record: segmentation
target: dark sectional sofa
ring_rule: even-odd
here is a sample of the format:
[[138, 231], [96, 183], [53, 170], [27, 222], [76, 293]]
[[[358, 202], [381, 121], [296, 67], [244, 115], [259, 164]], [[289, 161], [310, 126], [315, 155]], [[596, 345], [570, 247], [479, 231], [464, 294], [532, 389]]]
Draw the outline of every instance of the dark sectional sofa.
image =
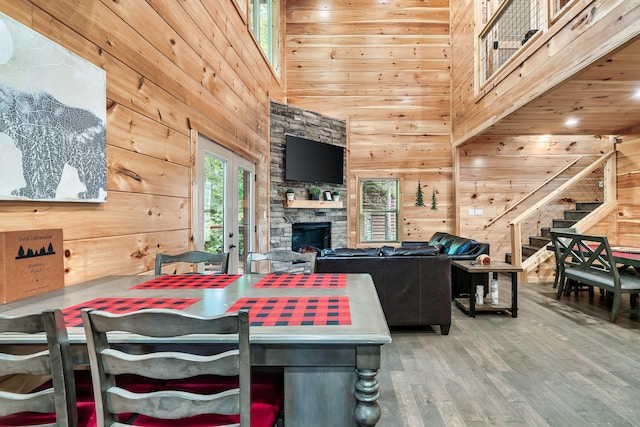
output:
[[439, 325], [442, 335], [448, 335], [451, 324], [452, 277], [451, 259], [474, 259], [481, 253], [489, 254], [489, 244], [444, 233], [435, 233], [428, 242], [402, 242], [401, 247], [358, 248], [324, 249], [316, 259], [316, 272], [367, 273], [372, 276], [387, 322], [389, 326], [422, 326]]
[[451, 323], [451, 261], [448, 256], [440, 254], [438, 248], [433, 247], [399, 248], [384, 247], [380, 248], [323, 250], [321, 256], [316, 259], [316, 272], [367, 273], [372, 276], [387, 322], [389, 326], [416, 326], [439, 325], [442, 334], [447, 336]]

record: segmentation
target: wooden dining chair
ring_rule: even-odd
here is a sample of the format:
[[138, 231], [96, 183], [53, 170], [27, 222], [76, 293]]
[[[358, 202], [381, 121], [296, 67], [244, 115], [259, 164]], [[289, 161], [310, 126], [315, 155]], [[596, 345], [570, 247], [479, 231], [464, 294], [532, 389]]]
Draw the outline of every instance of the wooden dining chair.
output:
[[0, 315], [0, 340], [3, 333], [37, 334], [45, 333], [47, 342], [46, 349], [27, 354], [22, 352], [18, 354], [0, 353], [0, 376], [21, 375], [20, 382], [29, 382], [30, 377], [38, 386], [28, 386], [28, 392], [0, 391], [0, 425], [17, 426], [36, 425], [40, 426], [74, 427], [87, 424], [86, 417], [91, 417], [92, 408], [83, 411], [85, 421], [79, 424], [74, 375], [69, 343], [63, 313], [57, 309], [18, 317]]
[[[554, 250], [556, 265], [556, 273], [554, 279], [553, 288], [556, 289], [561, 279], [564, 280], [564, 274], [563, 276], [564, 267], [564, 263], [562, 263], [560, 257], [555, 254], [555, 248]], [[568, 232], [573, 233], [577, 232], [575, 228], [551, 228], [549, 232]], [[553, 246], [553, 238], [551, 242]]]
[[[177, 426], [186, 427], [199, 426], [238, 425], [242, 427], [275, 425], [280, 410], [281, 400], [275, 389], [252, 392], [248, 311], [212, 317], [201, 317], [170, 309], [147, 309], [125, 314], [115, 314], [84, 308], [82, 318], [86, 333], [99, 425], [112, 426], [119, 421], [125, 425], [154, 426]], [[117, 349], [112, 347], [110, 332], [120, 331], [141, 336], [145, 351], [128, 353], [124, 348]], [[195, 333], [198, 339], [175, 349], [154, 349], [154, 344], [175, 344], [181, 337]], [[119, 381], [122, 375], [136, 376], [136, 381]], [[212, 340], [223, 338], [224, 345], [212, 344]]]
[[[264, 253], [250, 252], [247, 257], [246, 273], [253, 273], [266, 272], [271, 273], [315, 273], [316, 261], [316, 252], [303, 253], [285, 250], [275, 250], [270, 252]], [[263, 265], [268, 263], [265, 270], [262, 269]]]
[[554, 249], [554, 253], [556, 261], [556, 278], [553, 285], [558, 287], [556, 298], [559, 299], [564, 294], [570, 296], [572, 289], [577, 296], [580, 291], [587, 291], [590, 301], [594, 299], [594, 290], [593, 286], [577, 282], [571, 279], [567, 279], [565, 273], [566, 266], [569, 261], [569, 256], [575, 260], [577, 253], [573, 255], [573, 251], [569, 246], [573, 240], [572, 236], [576, 234], [575, 228], [553, 228], [550, 230], [551, 238], [551, 243]]
[[[160, 253], [156, 255], [155, 262], [155, 275], [162, 275], [162, 265], [168, 263], [176, 263], [176, 262], [197, 264], [202, 263], [220, 265], [220, 269], [215, 272], [222, 274], [228, 274], [228, 264], [229, 254], [225, 252], [221, 253], [211, 253], [203, 251], [189, 251], [180, 254], [172, 255], [164, 254]], [[188, 274], [199, 273], [197, 272], [188, 272]]]

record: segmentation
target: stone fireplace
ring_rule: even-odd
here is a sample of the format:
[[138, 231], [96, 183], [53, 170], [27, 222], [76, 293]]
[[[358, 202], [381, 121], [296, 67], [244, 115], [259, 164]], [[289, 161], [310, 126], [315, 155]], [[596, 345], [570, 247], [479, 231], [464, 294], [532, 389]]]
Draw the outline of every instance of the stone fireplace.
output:
[[[270, 250], [297, 250], [304, 246], [335, 248], [347, 246], [347, 223], [346, 204], [347, 196], [345, 175], [343, 185], [325, 184], [315, 184], [284, 180], [284, 169], [285, 135], [288, 134], [322, 142], [346, 147], [346, 123], [347, 122], [289, 105], [271, 102], [270, 135], [270, 228]], [[286, 188], [294, 188], [297, 199], [307, 199], [307, 190], [311, 186], [320, 186], [323, 191], [339, 191], [342, 197], [344, 208], [285, 208], [283, 204]], [[303, 236], [304, 239], [313, 239], [315, 244], [307, 243], [299, 244], [299, 224], [306, 224], [308, 236]], [[296, 229], [294, 243], [294, 225]], [[323, 230], [321, 236], [318, 230]]]

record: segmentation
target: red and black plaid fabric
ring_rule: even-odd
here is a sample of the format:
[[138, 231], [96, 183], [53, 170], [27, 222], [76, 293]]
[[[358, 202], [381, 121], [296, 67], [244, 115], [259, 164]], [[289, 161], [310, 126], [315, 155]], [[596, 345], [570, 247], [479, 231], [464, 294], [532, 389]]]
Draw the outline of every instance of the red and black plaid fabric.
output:
[[262, 298], [241, 298], [226, 312], [234, 312], [244, 309], [249, 309], [250, 326], [308, 326], [345, 325], [351, 325], [349, 298], [345, 296], [336, 296], [332, 297], [284, 297]]
[[62, 310], [64, 315], [67, 327], [82, 327], [81, 309], [88, 308], [106, 311], [111, 313], [120, 314], [128, 313], [142, 309], [159, 308], [172, 309], [181, 310], [201, 300], [197, 298], [97, 298]]
[[346, 275], [342, 273], [322, 273], [318, 274], [268, 274], [253, 286], [255, 288], [344, 288], [346, 285]]
[[132, 287], [131, 290], [158, 289], [199, 289], [224, 288], [242, 276], [240, 275], [210, 275], [189, 274], [185, 275], [166, 275], [155, 278], [151, 280]]

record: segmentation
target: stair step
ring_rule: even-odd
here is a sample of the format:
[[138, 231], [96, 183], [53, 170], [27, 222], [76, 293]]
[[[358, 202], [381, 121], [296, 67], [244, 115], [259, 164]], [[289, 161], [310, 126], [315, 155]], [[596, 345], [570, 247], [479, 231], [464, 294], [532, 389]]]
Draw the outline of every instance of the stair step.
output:
[[[551, 228], [572, 228], [576, 223], [602, 204], [602, 202], [577, 202], [574, 210], [564, 210], [564, 219], [552, 219], [552, 227], [540, 227], [540, 236], [529, 236], [529, 244], [521, 246], [523, 261], [535, 253], [540, 249], [546, 247], [549, 243], [551, 238], [550, 231]], [[512, 253], [505, 253], [505, 262], [511, 263], [512, 257]]]
[[583, 210], [592, 211], [594, 210], [601, 205], [602, 205], [602, 202], [598, 202], [597, 201], [593, 202], [576, 202], [576, 210]]
[[552, 227], [555, 228], [569, 228], [573, 226], [576, 222], [575, 220], [557, 219], [553, 219], [552, 222]]
[[583, 218], [592, 212], [589, 210], [565, 210], [564, 213], [564, 219], [577, 221]]
[[522, 252], [523, 260], [532, 255], [536, 253], [540, 248], [541, 247], [537, 247], [529, 245], [522, 245]]
[[550, 237], [538, 236], [530, 236], [529, 239], [529, 245], [533, 247], [541, 248], [547, 246], [551, 240]]

